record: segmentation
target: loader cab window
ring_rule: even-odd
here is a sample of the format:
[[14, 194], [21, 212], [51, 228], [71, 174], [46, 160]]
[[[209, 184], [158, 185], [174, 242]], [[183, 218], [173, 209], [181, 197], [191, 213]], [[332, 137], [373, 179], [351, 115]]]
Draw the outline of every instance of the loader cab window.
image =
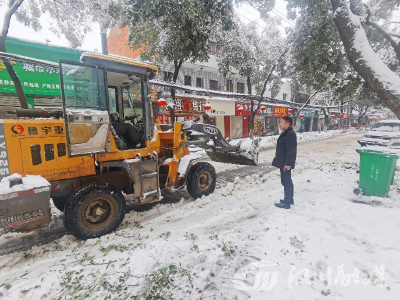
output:
[[[81, 155], [107, 152], [108, 139], [110, 126], [106, 88], [106, 73], [105, 69], [83, 64], [78, 62], [72, 62], [60, 60], [60, 68], [62, 96], [64, 111], [64, 116], [66, 127], [66, 134], [69, 156], [77, 156]], [[54, 149], [48, 150], [49, 154], [46, 159], [50, 160], [54, 155]]]
[[[116, 143], [119, 150], [139, 149], [145, 147], [145, 129], [143, 120], [144, 119], [144, 105], [142, 87], [142, 78], [140, 75], [132, 74], [117, 73], [108, 71], [107, 76], [109, 89], [108, 90], [110, 106], [111, 122], [117, 136]], [[119, 118], [114, 116], [116, 112], [118, 112]], [[118, 103], [115, 105], [112, 103]]]
[[139, 123], [143, 124], [143, 104], [142, 89], [141, 76], [131, 76], [129, 84], [122, 87], [123, 112], [123, 116], [125, 121], [133, 122], [134, 125]]
[[108, 88], [109, 106], [110, 114], [118, 113], [118, 92], [117, 87], [113, 86], [109, 86]]

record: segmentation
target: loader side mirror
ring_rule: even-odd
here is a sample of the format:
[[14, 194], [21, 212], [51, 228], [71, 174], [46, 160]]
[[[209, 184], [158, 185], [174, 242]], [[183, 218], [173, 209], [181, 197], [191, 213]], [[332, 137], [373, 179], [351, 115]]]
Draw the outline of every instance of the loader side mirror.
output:
[[110, 123], [105, 70], [100, 68], [75, 62], [70, 62], [60, 61], [60, 74], [66, 136], [69, 156], [74, 156], [103, 153], [107, 152], [109, 139]]

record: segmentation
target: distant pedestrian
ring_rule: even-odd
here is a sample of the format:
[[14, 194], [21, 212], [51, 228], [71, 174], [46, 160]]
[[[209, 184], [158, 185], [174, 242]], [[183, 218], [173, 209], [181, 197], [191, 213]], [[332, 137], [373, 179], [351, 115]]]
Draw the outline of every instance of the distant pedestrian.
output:
[[292, 126], [292, 118], [285, 116], [280, 119], [279, 127], [282, 131], [277, 141], [276, 154], [273, 160], [272, 165], [280, 169], [281, 182], [284, 187], [284, 199], [280, 200], [280, 203], [275, 203], [275, 206], [281, 208], [289, 209], [290, 205], [294, 204], [294, 186], [291, 177], [291, 170], [295, 168], [296, 157], [297, 153], [297, 139], [296, 134], [291, 126]]

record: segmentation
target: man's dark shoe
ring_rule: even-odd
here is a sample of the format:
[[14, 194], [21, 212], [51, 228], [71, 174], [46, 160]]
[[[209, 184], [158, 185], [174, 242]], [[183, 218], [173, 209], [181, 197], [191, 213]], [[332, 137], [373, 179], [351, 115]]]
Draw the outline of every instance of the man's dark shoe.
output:
[[[284, 203], [285, 202], [283, 198], [282, 200], [281, 198], [280, 203]], [[290, 202], [291, 205], [295, 205], [294, 204], [293, 200], [292, 202]]]
[[275, 206], [279, 208], [289, 209], [290, 208], [290, 204], [288, 204], [284, 202], [282, 204], [282, 202], [280, 203], [275, 203]]

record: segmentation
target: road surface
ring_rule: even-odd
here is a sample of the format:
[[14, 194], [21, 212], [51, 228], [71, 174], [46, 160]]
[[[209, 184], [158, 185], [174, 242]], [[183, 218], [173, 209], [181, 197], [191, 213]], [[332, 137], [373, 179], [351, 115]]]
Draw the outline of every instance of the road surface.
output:
[[[50, 226], [37, 233], [33, 233], [22, 235], [16, 237], [4, 238], [0, 240], [0, 255], [5, 255], [11, 253], [28, 250], [34, 246], [38, 246], [50, 243], [68, 234], [63, 225], [62, 215], [56, 216]], [[356, 144], [361, 134], [346, 134], [327, 139], [302, 143], [298, 145], [298, 161], [307, 160], [313, 160], [322, 157], [330, 156], [333, 163], [339, 155], [342, 149], [347, 146]], [[217, 188], [221, 188], [230, 182], [233, 182], [236, 177], [244, 178], [248, 175], [258, 174], [260, 177], [274, 170], [270, 165], [274, 155], [275, 149], [269, 148], [260, 152], [259, 161], [259, 166], [243, 166], [229, 165], [218, 163], [213, 163], [216, 168], [218, 175]], [[153, 207], [159, 204], [164, 205], [180, 201], [182, 198], [186, 199], [190, 199], [190, 195], [185, 190], [169, 193], [164, 193], [162, 201], [160, 203], [145, 205], [138, 207], [130, 207], [130, 210], [141, 211], [154, 211], [154, 217], [158, 217], [158, 210]]]

